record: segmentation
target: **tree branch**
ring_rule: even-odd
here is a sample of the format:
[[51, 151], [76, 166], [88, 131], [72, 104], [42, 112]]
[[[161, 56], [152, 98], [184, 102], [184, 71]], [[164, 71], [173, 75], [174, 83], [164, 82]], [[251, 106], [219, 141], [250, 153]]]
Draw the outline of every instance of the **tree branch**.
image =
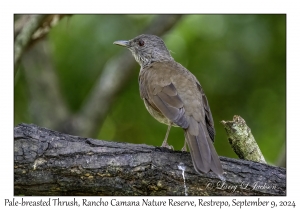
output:
[[238, 156], [241, 159], [254, 161], [267, 164], [266, 163], [265, 159], [260, 149], [251, 132], [251, 130], [247, 125], [244, 119], [238, 115], [234, 115], [233, 120], [234, 121], [221, 121], [227, 133], [229, 142], [231, 146], [234, 151]]
[[26, 49], [31, 45], [32, 45], [39, 40], [43, 39], [47, 35], [51, 28], [56, 26], [60, 19], [67, 15], [61, 15], [57, 14], [55, 15], [19, 15], [17, 20], [15, 21], [14, 28], [15, 45], [14, 52], [14, 66], [15, 64], [14, 72], [15, 76], [22, 56]]
[[28, 45], [34, 33], [38, 28], [39, 27], [46, 16], [47, 15], [31, 15], [26, 24], [16, 37], [15, 41], [14, 54], [14, 66], [15, 64], [14, 75], [15, 75], [17, 71], [16, 70], [18, 67], [19, 62], [23, 53]]
[[[189, 195], [286, 195], [286, 173], [285, 169], [255, 162], [221, 157], [221, 162], [224, 169], [224, 176], [227, 182], [222, 182], [214, 173], [202, 174], [197, 174], [194, 169], [189, 152], [174, 151], [164, 148], [145, 145], [138, 145], [125, 143], [109, 142], [73, 136], [42, 128], [34, 125], [21, 124], [14, 128], [14, 195], [21, 195], [128, 195], [185, 195], [185, 191]], [[183, 167], [185, 180], [183, 180], [182, 169]]]

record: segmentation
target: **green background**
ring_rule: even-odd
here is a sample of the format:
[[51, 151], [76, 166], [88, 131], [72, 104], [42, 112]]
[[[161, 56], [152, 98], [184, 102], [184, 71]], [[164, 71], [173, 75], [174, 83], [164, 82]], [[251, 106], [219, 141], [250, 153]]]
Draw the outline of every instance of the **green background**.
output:
[[[278, 159], [285, 154], [286, 130], [286, 15], [184, 15], [178, 23], [162, 37], [175, 60], [191, 71], [199, 80], [207, 96], [214, 119], [216, 131], [215, 145], [219, 155], [237, 158], [229, 145], [224, 128], [220, 123], [221, 120], [232, 120], [234, 115], [239, 115], [246, 120], [268, 163], [278, 165]], [[57, 84], [70, 113], [76, 113], [81, 107], [108, 60], [115, 55], [129, 50], [111, 44], [117, 40], [127, 40], [136, 37], [157, 15], [74, 15], [63, 18], [49, 33], [47, 39], [49, 51], [58, 80]], [[97, 136], [89, 136], [99, 139], [160, 146], [164, 138], [167, 126], [160, 123], [150, 116], [140, 98], [137, 79], [140, 67], [136, 64], [134, 74], [111, 107], [106, 119]], [[48, 126], [43, 120], [37, 121], [31, 106], [34, 97], [29, 97], [28, 82], [22, 67], [15, 78], [14, 95], [14, 124], [24, 123], [34, 123], [40, 126]], [[183, 131], [179, 128], [172, 128], [170, 133], [168, 142], [177, 150], [182, 148], [184, 140]], [[51, 106], [51, 100], [44, 99], [44, 106], [49, 106], [49, 110], [59, 108]], [[43, 65], [38, 67], [42, 71]]]

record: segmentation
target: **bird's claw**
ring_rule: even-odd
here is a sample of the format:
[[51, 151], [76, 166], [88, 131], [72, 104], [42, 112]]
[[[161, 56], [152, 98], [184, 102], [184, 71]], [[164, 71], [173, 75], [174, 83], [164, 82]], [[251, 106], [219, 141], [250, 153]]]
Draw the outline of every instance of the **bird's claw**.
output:
[[164, 143], [160, 146], [163, 147], [173, 150], [174, 150], [174, 147], [173, 146], [168, 144], [169, 143], [163, 142]]

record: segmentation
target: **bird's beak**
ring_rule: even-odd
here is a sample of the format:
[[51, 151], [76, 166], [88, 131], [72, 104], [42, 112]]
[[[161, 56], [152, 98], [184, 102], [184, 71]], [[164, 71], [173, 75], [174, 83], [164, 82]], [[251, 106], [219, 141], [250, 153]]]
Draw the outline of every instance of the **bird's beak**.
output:
[[121, 41], [115, 41], [113, 44], [125, 47], [129, 47], [129, 41], [119, 40]]

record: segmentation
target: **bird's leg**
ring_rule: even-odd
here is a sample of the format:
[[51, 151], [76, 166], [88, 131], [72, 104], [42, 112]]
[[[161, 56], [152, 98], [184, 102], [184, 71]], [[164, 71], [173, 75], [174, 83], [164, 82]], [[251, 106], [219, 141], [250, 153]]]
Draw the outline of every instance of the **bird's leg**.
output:
[[162, 147], [166, 147], [166, 148], [174, 150], [173, 146], [169, 145], [168, 145], [167, 141], [168, 137], [171, 127], [171, 122], [168, 126], [167, 132], [165, 136], [165, 138], [161, 146]]
[[183, 151], [187, 151], [186, 142], [187, 142], [185, 138], [184, 143], [184, 145], [182, 149], [180, 150]]

